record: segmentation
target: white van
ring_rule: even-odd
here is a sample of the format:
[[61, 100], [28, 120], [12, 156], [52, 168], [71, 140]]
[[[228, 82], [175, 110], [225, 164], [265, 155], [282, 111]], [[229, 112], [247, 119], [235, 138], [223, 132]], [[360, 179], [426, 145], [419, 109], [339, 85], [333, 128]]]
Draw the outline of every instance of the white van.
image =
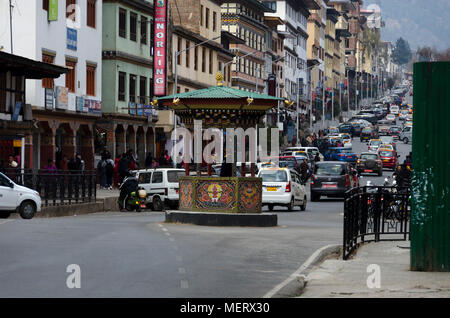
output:
[[153, 211], [162, 211], [166, 205], [174, 209], [178, 208], [179, 198], [179, 183], [178, 178], [181, 176], [185, 176], [185, 169], [167, 168], [158, 168], [154, 169], [136, 170], [136, 178], [138, 179], [139, 185], [145, 189], [147, 193], [147, 205], [148, 203]]
[[32, 219], [36, 212], [41, 212], [41, 199], [38, 192], [28, 188], [16, 184], [4, 174], [0, 173], [0, 218], [8, 218], [12, 212], [18, 212], [23, 219]]
[[407, 144], [411, 141], [412, 141], [412, 127], [410, 126], [405, 126], [399, 136], [399, 139], [403, 141], [406, 145]]
[[396, 115], [398, 115], [400, 110], [399, 106], [395, 105], [392, 105], [390, 108], [390, 113]]

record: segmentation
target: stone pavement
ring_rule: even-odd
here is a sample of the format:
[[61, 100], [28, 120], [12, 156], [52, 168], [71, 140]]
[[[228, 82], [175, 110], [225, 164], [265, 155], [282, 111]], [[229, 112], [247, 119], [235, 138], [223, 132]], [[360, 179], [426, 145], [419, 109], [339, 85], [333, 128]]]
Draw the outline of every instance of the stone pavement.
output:
[[115, 197], [118, 198], [120, 194], [120, 190], [116, 189], [111, 190], [107, 190], [99, 189], [97, 187], [97, 199], [102, 199], [111, 197]]
[[[399, 241], [395, 242], [383, 242], [369, 243], [360, 247], [354, 257], [346, 261], [339, 259], [327, 259], [306, 277], [306, 286], [300, 298], [326, 298], [343, 297], [366, 298], [415, 298], [426, 297], [439, 298], [443, 297], [450, 298], [450, 272], [414, 272], [409, 270], [410, 262], [410, 242]], [[369, 288], [367, 283], [369, 276], [373, 277], [374, 269], [368, 271], [368, 266], [372, 264], [379, 265], [380, 273], [380, 288]]]

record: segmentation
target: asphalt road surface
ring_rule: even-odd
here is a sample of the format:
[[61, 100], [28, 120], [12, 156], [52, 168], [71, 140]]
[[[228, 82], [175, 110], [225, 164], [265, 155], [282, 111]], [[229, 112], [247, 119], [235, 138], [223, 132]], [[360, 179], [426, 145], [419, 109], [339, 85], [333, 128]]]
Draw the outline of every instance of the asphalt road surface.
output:
[[[306, 212], [301, 212], [298, 207], [291, 213], [285, 208], [274, 209], [279, 218], [279, 226], [274, 228], [203, 227], [199, 226], [164, 224], [164, 214], [152, 212], [136, 213], [101, 213], [79, 216], [44, 219], [36, 218], [31, 220], [13, 219], [0, 220], [0, 297], [205, 297], [261, 297], [299, 268], [315, 250], [329, 244], [338, 244], [342, 243], [343, 207], [342, 200], [324, 198], [321, 202], [308, 202]], [[81, 271], [79, 288], [68, 288], [66, 282], [71, 272], [67, 273], [67, 267], [72, 264], [78, 265]], [[371, 176], [362, 178], [381, 185], [385, 177], [393, 173], [385, 169], [383, 177]], [[399, 142], [398, 147], [401, 163], [412, 147]], [[358, 153], [367, 150], [367, 146], [354, 137], [353, 148]]]

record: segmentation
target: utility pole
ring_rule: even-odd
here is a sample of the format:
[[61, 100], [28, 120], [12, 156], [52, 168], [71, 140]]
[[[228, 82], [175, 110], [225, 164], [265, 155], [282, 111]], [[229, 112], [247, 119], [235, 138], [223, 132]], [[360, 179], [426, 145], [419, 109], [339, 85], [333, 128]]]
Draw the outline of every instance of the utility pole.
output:
[[11, 54], [13, 54], [13, 33], [12, 16], [12, 10], [13, 6], [11, 0], [9, 0], [10, 17], [10, 32], [11, 48]]
[[334, 122], [334, 75], [333, 71], [332, 73], [332, 91], [331, 89], [332, 97], [331, 95], [332, 103], [332, 122]]

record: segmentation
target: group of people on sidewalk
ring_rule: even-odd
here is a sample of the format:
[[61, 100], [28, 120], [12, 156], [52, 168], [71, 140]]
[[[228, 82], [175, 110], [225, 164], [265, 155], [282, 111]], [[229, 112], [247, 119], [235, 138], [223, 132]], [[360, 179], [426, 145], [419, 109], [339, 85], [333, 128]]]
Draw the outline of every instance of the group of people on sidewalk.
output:
[[[130, 149], [126, 152], [117, 156], [115, 160], [113, 160], [108, 150], [103, 151], [101, 158], [97, 165], [97, 172], [99, 179], [100, 188], [112, 190], [114, 188], [119, 188], [129, 172], [140, 169], [138, 160], [133, 153], [133, 150]], [[151, 152], [148, 153], [145, 160], [145, 168], [150, 169], [167, 166], [173, 166], [173, 161], [167, 150], [160, 156], [159, 160], [153, 157]]]

